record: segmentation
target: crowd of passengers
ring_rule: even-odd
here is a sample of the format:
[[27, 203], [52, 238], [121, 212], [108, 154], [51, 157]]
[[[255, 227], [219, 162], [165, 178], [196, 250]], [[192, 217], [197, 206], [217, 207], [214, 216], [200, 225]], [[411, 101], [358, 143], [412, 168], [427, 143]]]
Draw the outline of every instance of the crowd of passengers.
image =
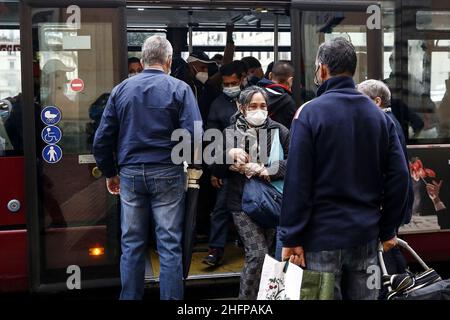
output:
[[[368, 266], [378, 264], [377, 247], [380, 240], [384, 248], [389, 271], [394, 272], [405, 267], [404, 258], [396, 247], [398, 228], [410, 220], [413, 196], [402, 128], [389, 108], [391, 99], [389, 88], [382, 81], [368, 80], [356, 85], [352, 78], [356, 70], [357, 58], [353, 45], [344, 38], [335, 38], [320, 45], [317, 54], [314, 77], [317, 88], [316, 98], [302, 88], [293, 88], [295, 72], [292, 62], [282, 60], [271, 63], [265, 73], [258, 59], [249, 56], [234, 61], [234, 44], [229, 31], [224, 55], [217, 55], [210, 59], [204, 52], [194, 51], [186, 59], [174, 58], [171, 43], [159, 35], [148, 38], [142, 46], [142, 59], [129, 58], [129, 77], [113, 89], [94, 139], [94, 156], [105, 177], [108, 191], [121, 197], [122, 255], [120, 265], [122, 286], [121, 299], [141, 299], [144, 292], [145, 256], [152, 220], [160, 263], [160, 299], [184, 299], [182, 256], [186, 177], [182, 165], [172, 163], [171, 152], [176, 142], [171, 140], [171, 133], [179, 127], [195, 133], [194, 121], [202, 121], [204, 130], [217, 129], [224, 133], [225, 141], [230, 131], [253, 139], [254, 144], [242, 143], [238, 139], [216, 155], [233, 161], [202, 166], [203, 172], [198, 210], [210, 210], [209, 251], [203, 262], [213, 267], [223, 264], [230, 218], [234, 224], [245, 252], [244, 266], [241, 274], [239, 299], [256, 299], [265, 255], [269, 254], [281, 261], [287, 260], [310, 270], [335, 273], [335, 299], [379, 299], [380, 290], [367, 287]], [[282, 206], [277, 226], [268, 227], [257, 222], [244, 211], [242, 205], [245, 184], [252, 179], [258, 179], [275, 187], [282, 195]], [[299, 90], [305, 103], [297, 106], [292, 95], [292, 90]], [[264, 159], [258, 153], [262, 143], [268, 152]], [[267, 140], [260, 140], [262, 130], [267, 130]], [[211, 208], [207, 208], [209, 199], [216, 199]]]

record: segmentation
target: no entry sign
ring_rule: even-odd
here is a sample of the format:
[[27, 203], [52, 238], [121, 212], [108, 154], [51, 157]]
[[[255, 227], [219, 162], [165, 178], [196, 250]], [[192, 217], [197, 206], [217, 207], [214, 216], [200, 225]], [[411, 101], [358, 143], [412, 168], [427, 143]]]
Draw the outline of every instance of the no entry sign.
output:
[[83, 80], [79, 79], [73, 79], [70, 83], [71, 89], [76, 92], [81, 92], [84, 88], [84, 84]]

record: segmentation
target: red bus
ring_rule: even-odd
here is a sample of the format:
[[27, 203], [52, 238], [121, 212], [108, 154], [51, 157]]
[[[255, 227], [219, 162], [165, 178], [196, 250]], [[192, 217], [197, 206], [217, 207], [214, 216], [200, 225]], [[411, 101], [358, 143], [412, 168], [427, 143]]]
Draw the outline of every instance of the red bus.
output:
[[[141, 43], [148, 36], [157, 33], [163, 34], [173, 43], [175, 54], [185, 58], [192, 48], [203, 50], [211, 56], [224, 51], [226, 23], [234, 21], [235, 58], [251, 55], [259, 59], [265, 68], [272, 60], [284, 59], [293, 60], [296, 71], [294, 91], [298, 105], [314, 96], [314, 63], [317, 46], [329, 37], [344, 36], [354, 44], [359, 56], [355, 83], [371, 78], [386, 80], [392, 92], [392, 107], [407, 136], [416, 198], [412, 222], [400, 229], [401, 237], [408, 241], [426, 261], [450, 261], [450, 225], [446, 206], [450, 204], [450, 4], [445, 0], [340, 1], [239, 1], [217, 0], [169, 1], [8, 0], [0, 2], [0, 292], [19, 291], [41, 292], [70, 290], [69, 278], [79, 271], [82, 288], [119, 285], [120, 230], [119, 225], [120, 206], [118, 198], [109, 195], [92, 155], [92, 139], [107, 98], [112, 88], [127, 76], [127, 57], [139, 56]], [[231, 230], [224, 265], [213, 270], [200, 263], [208, 244], [198, 238], [188, 282], [238, 280], [242, 262], [242, 249], [235, 245]], [[150, 286], [158, 282], [157, 253], [150, 246], [147, 264], [146, 281]], [[199, 231], [207, 234], [210, 212], [198, 212]]]

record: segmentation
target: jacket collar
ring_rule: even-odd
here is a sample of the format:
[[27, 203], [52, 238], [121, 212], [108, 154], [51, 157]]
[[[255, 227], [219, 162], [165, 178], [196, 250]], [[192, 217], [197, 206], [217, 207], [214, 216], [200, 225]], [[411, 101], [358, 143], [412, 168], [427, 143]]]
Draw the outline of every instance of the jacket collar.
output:
[[355, 84], [352, 78], [347, 76], [334, 76], [327, 80], [318, 88], [317, 93], [317, 97], [331, 90], [348, 89], [355, 89]]
[[290, 94], [292, 94], [291, 90], [286, 86], [282, 84], [272, 83], [274, 84], [267, 85], [266, 88], [269, 88], [281, 93], [285, 93], [286, 92]]

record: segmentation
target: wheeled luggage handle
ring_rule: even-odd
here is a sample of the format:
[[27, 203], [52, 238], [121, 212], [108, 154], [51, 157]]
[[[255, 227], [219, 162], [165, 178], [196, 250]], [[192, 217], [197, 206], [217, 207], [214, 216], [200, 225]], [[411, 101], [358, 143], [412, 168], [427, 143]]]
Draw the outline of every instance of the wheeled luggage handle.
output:
[[[401, 239], [397, 239], [398, 243], [398, 246], [403, 248], [407, 250], [422, 267], [426, 270], [430, 269], [427, 265], [413, 249], [409, 246], [407, 242]], [[381, 242], [380, 241], [378, 248], [378, 252], [379, 262], [382, 270], [383, 276], [384, 276], [388, 275], [383, 256], [383, 246]]]

